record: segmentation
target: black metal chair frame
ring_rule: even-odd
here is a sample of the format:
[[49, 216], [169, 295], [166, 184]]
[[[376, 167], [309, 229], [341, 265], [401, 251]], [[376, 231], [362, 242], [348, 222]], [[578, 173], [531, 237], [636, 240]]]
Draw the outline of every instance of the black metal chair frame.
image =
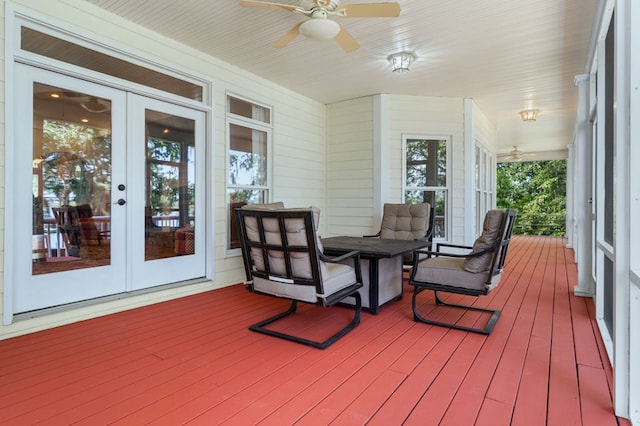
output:
[[[438, 243], [435, 251], [419, 250], [415, 253], [423, 253], [433, 257], [444, 256], [458, 258], [468, 258], [481, 256], [492, 252], [492, 258], [489, 271], [477, 273], [486, 274], [487, 278], [485, 285], [482, 289], [477, 290], [454, 286], [416, 280], [415, 276], [418, 270], [419, 259], [417, 255], [414, 256], [414, 261], [409, 280], [409, 284], [415, 287], [412, 298], [412, 306], [414, 321], [439, 326], [487, 335], [491, 333], [501, 313], [501, 310], [478, 307], [470, 305], [456, 304], [445, 302], [439, 297], [438, 292], [452, 293], [464, 295], [478, 296], [487, 295], [491, 286], [493, 276], [502, 273], [517, 211], [513, 210], [506, 210], [501, 223], [499, 233], [500, 237], [493, 246], [483, 251], [467, 254], [444, 253], [440, 251], [441, 247], [464, 249], [472, 249], [468, 246], [443, 243]], [[424, 290], [433, 290], [436, 304], [457, 308], [482, 312], [492, 314], [483, 328], [468, 327], [450, 323], [427, 319], [418, 312], [416, 297]]]
[[[317, 295], [324, 294], [320, 262], [335, 263], [343, 263], [349, 259], [353, 260], [356, 278], [356, 282], [340, 290], [325, 297], [318, 297], [317, 302], [312, 304], [328, 307], [338, 304], [345, 298], [351, 296], [355, 298], [354, 315], [350, 323], [325, 340], [320, 342], [266, 328], [266, 326], [296, 312], [298, 302], [311, 303], [306, 301], [289, 298], [285, 298], [291, 301], [289, 308], [285, 311], [250, 326], [250, 330], [257, 332], [322, 349], [326, 348], [353, 329], [359, 324], [361, 312], [361, 299], [358, 289], [362, 287], [362, 279], [359, 260], [360, 256], [359, 252], [353, 251], [331, 259], [318, 250], [314, 223], [313, 212], [307, 209], [267, 210], [235, 209], [236, 214], [248, 289], [253, 292], [274, 297], [284, 298], [268, 293], [261, 292], [254, 287], [253, 282], [255, 276], [269, 281], [275, 278], [279, 281], [297, 285], [313, 286]], [[304, 220], [307, 246], [290, 245], [287, 240], [284, 220], [300, 218]], [[311, 267], [312, 277], [308, 279], [298, 277], [294, 275], [289, 255], [296, 252], [301, 253], [308, 253]], [[264, 219], [276, 219], [279, 223], [281, 244], [268, 243], [265, 238]], [[272, 272], [269, 262], [268, 251], [279, 251], [284, 253], [286, 272], [279, 274]], [[247, 237], [246, 222], [247, 217], [255, 218], [258, 226], [260, 241], [252, 241]], [[251, 255], [251, 249], [261, 250], [264, 262], [265, 270], [261, 271], [256, 269]]]

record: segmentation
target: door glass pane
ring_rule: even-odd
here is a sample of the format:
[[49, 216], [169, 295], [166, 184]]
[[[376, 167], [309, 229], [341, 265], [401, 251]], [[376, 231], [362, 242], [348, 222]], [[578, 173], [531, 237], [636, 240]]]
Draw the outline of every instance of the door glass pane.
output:
[[110, 264], [111, 170], [111, 101], [90, 95], [43, 84], [35, 83], [33, 93], [33, 137], [32, 194], [33, 198], [32, 215], [32, 274], [37, 275]]
[[145, 219], [145, 260], [150, 260], [194, 254], [195, 205], [195, 121], [173, 115], [147, 109], [145, 113], [146, 135], [146, 190]]

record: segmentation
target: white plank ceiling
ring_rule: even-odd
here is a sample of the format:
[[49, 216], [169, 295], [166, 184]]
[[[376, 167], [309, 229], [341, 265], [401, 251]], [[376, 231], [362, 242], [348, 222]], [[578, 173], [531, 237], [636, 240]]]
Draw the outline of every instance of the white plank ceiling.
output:
[[[85, 0], [103, 9], [321, 102], [328, 103], [380, 93], [411, 95], [472, 98], [496, 125], [500, 153], [507, 153], [515, 145], [523, 152], [539, 152], [539, 159], [545, 157], [542, 151], [564, 150], [571, 143], [577, 103], [577, 90], [573, 77], [584, 72], [597, 0], [399, 0], [401, 15], [396, 18], [333, 18], [353, 35], [361, 47], [353, 53], [346, 53], [333, 41], [316, 41], [300, 36], [285, 48], [277, 49], [271, 46], [281, 35], [306, 18], [301, 14], [272, 9], [240, 7], [238, 0], [137, 0]], [[401, 75], [392, 73], [387, 56], [400, 51], [412, 51], [417, 58], [410, 72]], [[528, 107], [541, 110], [535, 123], [523, 123], [517, 112]], [[342, 5], [368, 2], [361, 0], [342, 0]], [[297, 5], [297, 0], [281, 0], [284, 4]]]

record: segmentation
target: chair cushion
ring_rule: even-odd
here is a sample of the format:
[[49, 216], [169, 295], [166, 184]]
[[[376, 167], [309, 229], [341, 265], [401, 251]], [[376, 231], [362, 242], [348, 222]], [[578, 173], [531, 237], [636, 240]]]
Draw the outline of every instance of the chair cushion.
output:
[[[414, 279], [416, 281], [441, 284], [455, 287], [481, 291], [485, 289], [488, 274], [468, 272], [464, 267], [465, 259], [461, 258], [453, 258], [442, 256], [423, 260], [419, 264]], [[492, 277], [490, 286], [486, 290], [490, 290], [496, 286], [500, 280], [501, 274], [497, 274]]]
[[[494, 246], [497, 241], [500, 237], [499, 233], [503, 218], [506, 213], [502, 210], [491, 210], [486, 213], [483, 224], [483, 230], [481, 235], [474, 242], [471, 253], [475, 253], [486, 250]], [[466, 258], [464, 262], [464, 270], [474, 273], [488, 271], [490, 268], [494, 253], [491, 251], [479, 256]]]
[[429, 203], [415, 204], [394, 204], [386, 203], [384, 206], [383, 217], [381, 225], [380, 234], [380, 238], [411, 240], [422, 238], [426, 233], [429, 221], [430, 207]]
[[326, 264], [326, 270], [323, 281], [324, 295], [317, 295], [315, 286], [291, 284], [284, 281], [280, 283], [275, 276], [274, 279], [268, 280], [258, 277], [254, 277], [253, 284], [255, 290], [264, 293], [270, 294], [276, 296], [300, 300], [311, 303], [316, 303], [320, 297], [328, 296], [338, 291], [351, 285], [356, 282], [355, 270], [351, 266], [340, 264]]

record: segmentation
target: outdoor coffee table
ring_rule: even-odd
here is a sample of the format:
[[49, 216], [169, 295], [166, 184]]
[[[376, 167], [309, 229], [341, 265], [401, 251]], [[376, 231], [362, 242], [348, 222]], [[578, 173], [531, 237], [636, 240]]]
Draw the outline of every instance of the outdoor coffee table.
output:
[[[381, 306], [388, 302], [402, 297], [403, 254], [422, 248], [429, 247], [429, 241], [387, 239], [345, 236], [325, 238], [321, 239], [325, 255], [333, 256], [340, 255], [355, 250], [360, 251], [363, 286], [360, 290], [363, 307], [368, 309], [372, 314], [377, 314]], [[350, 303], [354, 303], [353, 297]], [[345, 299], [348, 303], [350, 299]]]

